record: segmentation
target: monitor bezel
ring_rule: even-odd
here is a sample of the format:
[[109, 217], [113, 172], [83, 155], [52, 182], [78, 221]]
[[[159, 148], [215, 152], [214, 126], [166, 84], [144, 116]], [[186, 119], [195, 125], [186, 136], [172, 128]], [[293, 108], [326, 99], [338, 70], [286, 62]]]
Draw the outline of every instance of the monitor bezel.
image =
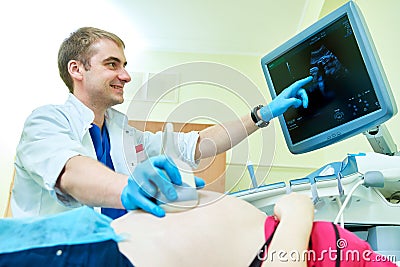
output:
[[334, 11], [322, 18], [269, 53], [261, 59], [261, 64], [272, 99], [277, 96], [272, 80], [267, 67], [267, 64], [292, 49], [312, 36], [316, 33], [330, 25], [344, 15], [348, 17], [354, 33], [359, 49], [379, 102], [381, 105], [381, 109], [368, 114], [303, 140], [297, 143], [293, 143], [283, 115], [279, 116], [279, 120], [289, 151], [294, 154], [299, 154], [308, 152], [331, 145], [338, 142], [364, 132], [385, 122], [397, 113], [397, 107], [382, 65], [380, 59], [365, 21], [359, 8], [355, 3], [351, 1], [343, 5]]

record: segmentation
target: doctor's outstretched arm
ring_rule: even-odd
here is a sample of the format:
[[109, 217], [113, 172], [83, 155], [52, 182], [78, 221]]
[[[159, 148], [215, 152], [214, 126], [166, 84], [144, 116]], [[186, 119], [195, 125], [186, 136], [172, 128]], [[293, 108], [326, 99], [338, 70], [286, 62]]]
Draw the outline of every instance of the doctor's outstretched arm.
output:
[[278, 96], [267, 105], [259, 107], [255, 110], [254, 114], [247, 114], [238, 120], [212, 126], [199, 132], [200, 137], [197, 144], [195, 156], [196, 159], [211, 157], [226, 151], [239, 143], [253, 133], [259, 128], [266, 125], [274, 118], [284, 113], [289, 107], [293, 107], [297, 108], [301, 106], [307, 109], [308, 103], [308, 97], [306, 92], [302, 87], [312, 80], [312, 76], [309, 76], [294, 83], [281, 92]]
[[182, 185], [182, 180], [179, 171], [175, 164], [169, 159], [163, 155], [152, 157], [137, 166], [130, 176], [124, 175], [113, 171], [101, 163], [91, 158], [77, 155], [69, 159], [66, 164], [57, 181], [56, 187], [62, 192], [71, 196], [76, 200], [81, 203], [89, 206], [125, 209], [130, 210], [141, 209], [158, 217], [165, 217], [165, 211], [158, 205], [152, 201], [159, 189], [171, 202], [178, 197], [172, 184]]

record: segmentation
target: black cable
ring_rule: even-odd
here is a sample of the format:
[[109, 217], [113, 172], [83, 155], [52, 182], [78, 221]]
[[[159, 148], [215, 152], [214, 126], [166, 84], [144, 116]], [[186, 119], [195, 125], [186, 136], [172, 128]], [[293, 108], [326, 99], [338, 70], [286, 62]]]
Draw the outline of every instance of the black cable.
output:
[[[400, 202], [400, 191], [395, 191], [397, 192], [392, 193], [389, 198], [388, 200], [390, 203], [399, 204]], [[393, 201], [398, 201], [396, 202]]]

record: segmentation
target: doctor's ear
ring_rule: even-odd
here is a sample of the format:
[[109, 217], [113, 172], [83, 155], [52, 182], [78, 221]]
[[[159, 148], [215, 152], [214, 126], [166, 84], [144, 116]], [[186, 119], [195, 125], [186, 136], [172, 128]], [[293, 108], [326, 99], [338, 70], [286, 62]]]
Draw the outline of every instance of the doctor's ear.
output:
[[73, 79], [81, 80], [82, 78], [82, 74], [84, 69], [84, 65], [79, 61], [75, 60], [70, 60], [68, 63], [68, 71], [71, 76], [72, 80]]

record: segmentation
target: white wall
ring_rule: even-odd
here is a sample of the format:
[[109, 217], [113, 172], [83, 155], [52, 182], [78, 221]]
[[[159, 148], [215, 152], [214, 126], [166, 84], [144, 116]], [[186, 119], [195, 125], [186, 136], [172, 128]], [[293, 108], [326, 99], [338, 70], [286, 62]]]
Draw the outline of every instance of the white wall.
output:
[[[0, 109], [2, 116], [0, 139], [0, 215], [3, 214], [11, 177], [13, 172], [13, 161], [15, 150], [25, 119], [34, 108], [41, 105], [51, 103], [61, 103], [65, 101], [68, 90], [59, 78], [57, 64], [57, 56], [59, 45], [68, 34], [77, 28], [83, 26], [93, 26], [112, 31], [122, 36], [126, 32], [131, 33], [124, 38], [130, 45], [130, 50], [135, 51], [134, 46], [141, 44], [131, 40], [136, 37], [135, 31], [128, 18], [120, 15], [110, 1], [100, 0], [89, 0], [81, 1], [77, 0], [61, 1], [41, 0], [35, 1], [21, 0], [1, 1], [0, 30], [2, 36], [0, 41], [2, 64], [0, 64], [0, 75], [2, 82], [2, 96], [0, 100]], [[120, 25], [124, 25], [123, 29]]]

